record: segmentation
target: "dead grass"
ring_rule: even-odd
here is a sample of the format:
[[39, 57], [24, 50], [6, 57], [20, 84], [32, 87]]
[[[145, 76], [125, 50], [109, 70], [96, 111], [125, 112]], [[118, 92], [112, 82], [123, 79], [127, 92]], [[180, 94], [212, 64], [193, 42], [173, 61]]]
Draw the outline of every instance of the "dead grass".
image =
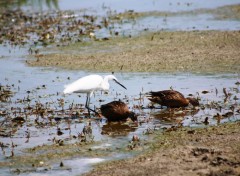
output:
[[208, 31], [176, 32], [162, 32], [153, 33], [133, 38], [117, 38], [107, 41], [95, 41], [87, 45], [83, 43], [75, 44], [56, 51], [59, 53], [46, 54], [38, 56], [38, 59], [28, 61], [29, 64], [33, 66], [55, 66], [67, 69], [89, 70], [96, 71], [107, 71], [146, 72], [177, 72], [210, 73], [222, 72], [229, 73], [235, 73], [240, 71], [240, 31]]

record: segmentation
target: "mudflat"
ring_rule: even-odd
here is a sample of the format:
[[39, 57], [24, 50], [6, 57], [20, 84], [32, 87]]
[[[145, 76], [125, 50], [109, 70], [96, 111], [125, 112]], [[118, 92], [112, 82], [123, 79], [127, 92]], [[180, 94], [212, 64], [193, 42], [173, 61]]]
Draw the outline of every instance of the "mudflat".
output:
[[[174, 32], [158, 31], [160, 32], [146, 34], [135, 37], [113, 38], [106, 41], [96, 41], [88, 43], [80, 43], [69, 46], [58, 48], [52, 54], [39, 54], [36, 59], [28, 60], [28, 63], [33, 66], [55, 66], [68, 69], [114, 72], [160, 72], [175, 73], [180, 72], [203, 73], [239, 73], [240, 69], [240, 31], [182, 31]], [[213, 126], [207, 126], [199, 129], [183, 128], [171, 129], [164, 132], [157, 132], [154, 134], [155, 138], [149, 149], [139, 156], [129, 159], [108, 162], [98, 165], [90, 172], [85, 176], [116, 175], [169, 175], [173, 176], [182, 175], [206, 175], [210, 176], [219, 175], [240, 175], [240, 137], [239, 122], [235, 122]]]
[[168, 130], [163, 133], [155, 134], [155, 140], [150, 149], [143, 154], [132, 159], [115, 161], [99, 165], [89, 173], [85, 174], [85, 176], [118, 175], [132, 175], [130, 176], [139, 175], [169, 175], [173, 176], [182, 175], [212, 175], [210, 176], [219, 175], [223, 176], [226, 175], [240, 175], [240, 132], [239, 128], [240, 124], [238, 121], [237, 123], [232, 123], [198, 129], [183, 128]]
[[[172, 73], [185, 72], [206, 74], [209, 73], [239, 73], [240, 69], [240, 31], [212, 31], [167, 31], [149, 32], [136, 36], [115, 37], [107, 39], [95, 40], [91, 42], [81, 42], [53, 49], [51, 53], [47, 53], [35, 55], [35, 58], [27, 61], [30, 66], [47, 66], [60, 67], [65, 69], [116, 72], [155, 72]], [[134, 158], [108, 162], [98, 165], [90, 172], [85, 174], [85, 176], [116, 175], [169, 175], [173, 176], [182, 175], [206, 175], [210, 176], [219, 175], [240, 175], [240, 137], [239, 122], [210, 126], [206, 126], [202, 128], [173, 128], [168, 129], [163, 132], [159, 131], [154, 132], [154, 143], [146, 144], [151, 146], [142, 154]]]
[[55, 52], [48, 54], [37, 54], [35, 59], [28, 60], [28, 63], [32, 66], [55, 66], [67, 69], [84, 70], [114, 72], [171, 72], [212, 73], [238, 73], [240, 70], [240, 31], [184, 31], [174, 32], [158, 31], [160, 32], [150, 33], [134, 37], [119, 37], [112, 38], [106, 41], [102, 40], [86, 43], [82, 42], [64, 47], [56, 48]]
[[[80, 41], [68, 46], [61, 46], [48, 50], [44, 53], [44, 49], [32, 55], [28, 56], [27, 63], [32, 66], [60, 67], [66, 69], [98, 71], [109, 72], [152, 72], [175, 73], [182, 72], [201, 73], [239, 73], [240, 69], [240, 31], [199, 31], [167, 31], [149, 32], [136, 36], [114, 36], [110, 38], [102, 38], [96, 39], [89, 34], [89, 42]], [[153, 131], [154, 142], [145, 143], [149, 146], [144, 153], [134, 158], [108, 162], [97, 166], [90, 172], [84, 175], [174, 175], [207, 175], [211, 176], [218, 175], [240, 175], [240, 121], [233, 123], [229, 123], [213, 126], [205, 126], [202, 128], [175, 127], [167, 129], [163, 131]], [[36, 18], [34, 20], [39, 28], [33, 25], [30, 31], [28, 25], [17, 25], [23, 28], [13, 28], [9, 22], [8, 11], [6, 16], [2, 15], [3, 21], [2, 26], [3, 32], [8, 31], [8, 35], [1, 35], [1, 42], [5, 41], [9, 41], [15, 45], [19, 44], [23, 45], [26, 43], [25, 38], [29, 38], [24, 34], [34, 32], [34, 36], [38, 34], [38, 40], [30, 39], [31, 43], [42, 43], [49, 42], [49, 37], [55, 45], [56, 41], [52, 33], [46, 33], [49, 22], [52, 26], [53, 21], [48, 18], [41, 20]], [[90, 151], [95, 156], [106, 153], [98, 150], [96, 155], [87, 145], [82, 152], [77, 151], [75, 145], [61, 147], [57, 146], [43, 146], [44, 150], [54, 149], [55, 152], [59, 150], [58, 154], [53, 153], [44, 155], [34, 156], [34, 160], [37, 164], [45, 157], [49, 160], [58, 161], [68, 156], [76, 156], [76, 153], [81, 156]], [[234, 19], [239, 20], [240, 16], [240, 8], [237, 4], [236, 6], [227, 6], [212, 10], [201, 9], [197, 11], [180, 12], [185, 15], [208, 13], [215, 14], [215, 18], [220, 19]], [[16, 162], [12, 163], [2, 163], [2, 165], [10, 165], [14, 168], [21, 164], [26, 168], [26, 163], [32, 163], [33, 158], [28, 155], [24, 161], [24, 156], [14, 158]], [[131, 13], [129, 17], [148, 16], [162, 16], [169, 15], [176, 16], [180, 13], [147, 12], [149, 13]], [[57, 23], [62, 20], [61, 15], [54, 21]], [[42, 150], [42, 147], [32, 149], [32, 152]], [[23, 16], [16, 12], [14, 18]], [[23, 24], [24, 20], [18, 18], [19, 24]], [[123, 17], [129, 18], [128, 13], [123, 14]], [[238, 99], [237, 111], [239, 116], [239, 101]], [[27, 20], [33, 17], [24, 15]], [[70, 41], [75, 39], [69, 37]], [[8, 24], [9, 28], [5, 29]], [[20, 169], [16, 169], [17, 173]]]

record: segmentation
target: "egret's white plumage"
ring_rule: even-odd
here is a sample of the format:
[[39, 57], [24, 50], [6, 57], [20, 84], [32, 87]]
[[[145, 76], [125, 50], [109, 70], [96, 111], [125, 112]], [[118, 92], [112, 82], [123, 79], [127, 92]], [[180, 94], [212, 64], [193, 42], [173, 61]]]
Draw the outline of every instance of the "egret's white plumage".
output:
[[81, 78], [70, 84], [65, 86], [64, 93], [64, 94], [79, 93], [88, 93], [97, 90], [101, 90], [101, 85], [103, 81], [103, 80], [102, 76], [98, 75], [90, 75]]
[[[101, 90], [108, 91], [110, 87], [109, 82], [107, 81], [113, 80], [124, 88], [127, 89], [123, 85], [119, 83], [116, 77], [112, 75], [108, 75], [103, 77], [99, 75], [90, 75], [81, 78], [70, 84], [65, 86], [65, 88], [63, 92], [64, 94], [79, 93], [87, 93], [87, 98], [85, 107], [89, 110], [94, 111], [95, 113], [95, 111], [89, 108], [90, 98], [92, 95], [94, 91]], [[90, 111], [89, 112], [90, 114]]]

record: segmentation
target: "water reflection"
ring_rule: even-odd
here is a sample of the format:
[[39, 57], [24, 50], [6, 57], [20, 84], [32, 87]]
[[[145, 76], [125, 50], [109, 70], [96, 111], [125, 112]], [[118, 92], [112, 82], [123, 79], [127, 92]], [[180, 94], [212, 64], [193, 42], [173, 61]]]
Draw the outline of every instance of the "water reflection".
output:
[[59, 9], [59, 4], [58, 0], [9, 0], [2, 0], [0, 3], [0, 9], [11, 10], [17, 10], [28, 9], [37, 11], [41, 11], [45, 9], [46, 7], [48, 10], [55, 9]]
[[102, 129], [102, 133], [103, 135], [118, 136], [125, 136], [129, 134], [129, 132], [133, 132], [136, 131], [137, 127], [137, 125], [133, 126], [135, 125], [126, 124], [121, 122], [108, 122], [107, 124], [103, 125]]
[[189, 116], [193, 117], [195, 115], [201, 110], [197, 109], [192, 109], [182, 110], [178, 110], [162, 109], [164, 110], [157, 111], [157, 112], [153, 114], [153, 117], [159, 120], [161, 124], [175, 124], [173, 123], [181, 124], [184, 119], [185, 118]]

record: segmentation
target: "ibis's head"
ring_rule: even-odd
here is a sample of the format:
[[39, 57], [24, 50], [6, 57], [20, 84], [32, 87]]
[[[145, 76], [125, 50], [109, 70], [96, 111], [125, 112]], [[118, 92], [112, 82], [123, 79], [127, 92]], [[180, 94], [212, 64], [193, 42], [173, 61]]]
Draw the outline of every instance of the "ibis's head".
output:
[[120, 83], [114, 75], [107, 75], [107, 77], [106, 75], [104, 79], [111, 80], [113, 80], [114, 81], [125, 89], [127, 89], [125, 86]]
[[137, 121], [137, 114], [133, 112], [130, 112], [129, 117], [133, 122]]
[[191, 97], [187, 97], [187, 99], [191, 105], [192, 104], [194, 106], [199, 106], [200, 104], [198, 100], [198, 99]]

